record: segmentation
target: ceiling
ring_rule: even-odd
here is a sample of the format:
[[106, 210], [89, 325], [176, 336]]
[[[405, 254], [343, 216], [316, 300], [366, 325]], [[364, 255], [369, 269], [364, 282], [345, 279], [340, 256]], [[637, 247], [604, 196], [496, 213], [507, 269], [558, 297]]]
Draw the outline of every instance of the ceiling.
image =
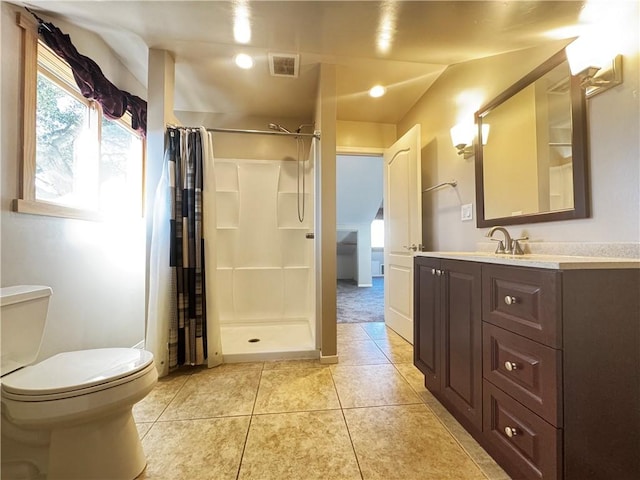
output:
[[[175, 110], [241, 115], [313, 118], [320, 62], [336, 64], [339, 120], [397, 123], [449, 65], [539, 45], [557, 39], [549, 37], [549, 32], [577, 24], [584, 1], [329, 1], [56, 1], [32, 0], [24, 3], [52, 20], [59, 18], [99, 34], [142, 84], [146, 86], [148, 47], [171, 51], [176, 61]], [[298, 78], [274, 77], [270, 75], [267, 59], [268, 53], [291, 53], [301, 55]], [[245, 46], [234, 42], [234, 8], [248, 6], [252, 40]], [[240, 70], [233, 62], [233, 56], [242, 51], [256, 58], [252, 70]], [[375, 83], [387, 86], [387, 94], [375, 100], [366, 93]], [[382, 51], [376, 43], [382, 34], [390, 38], [388, 51]]]

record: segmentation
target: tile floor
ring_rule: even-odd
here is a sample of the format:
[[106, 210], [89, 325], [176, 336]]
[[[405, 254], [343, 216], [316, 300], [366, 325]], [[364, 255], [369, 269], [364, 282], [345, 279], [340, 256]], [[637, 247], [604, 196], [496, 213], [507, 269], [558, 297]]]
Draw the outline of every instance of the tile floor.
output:
[[412, 365], [412, 346], [382, 323], [338, 324], [339, 364], [328, 366], [311, 360], [228, 364], [212, 369], [195, 369], [176, 372], [160, 380], [152, 392], [134, 407], [134, 414], [148, 461], [147, 467], [138, 479], [204, 480], [249, 479], [269, 480], [396, 479], [408, 480], [473, 479], [508, 480], [508, 476], [432, 396], [424, 387], [422, 374]]

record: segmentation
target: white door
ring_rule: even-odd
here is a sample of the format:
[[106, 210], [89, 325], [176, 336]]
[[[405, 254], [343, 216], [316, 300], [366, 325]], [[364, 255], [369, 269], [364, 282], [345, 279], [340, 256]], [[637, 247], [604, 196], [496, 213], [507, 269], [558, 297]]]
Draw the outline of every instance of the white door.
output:
[[391, 147], [384, 154], [384, 214], [385, 234], [384, 251], [385, 273], [384, 293], [385, 299], [385, 323], [413, 345], [413, 253], [421, 242], [421, 182], [420, 125], [415, 125]]

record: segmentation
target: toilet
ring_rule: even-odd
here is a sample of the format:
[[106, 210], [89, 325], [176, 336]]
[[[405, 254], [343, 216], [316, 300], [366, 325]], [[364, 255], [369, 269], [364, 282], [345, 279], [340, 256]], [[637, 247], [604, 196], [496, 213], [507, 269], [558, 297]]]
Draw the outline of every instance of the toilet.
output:
[[132, 480], [144, 470], [146, 461], [132, 413], [132, 407], [151, 391], [157, 380], [157, 373], [151, 352], [132, 348], [104, 348], [60, 353], [35, 364], [44, 331], [51, 288], [42, 286], [13, 286], [0, 289], [1, 323], [1, 431], [2, 468], [1, 479], [110, 479]]

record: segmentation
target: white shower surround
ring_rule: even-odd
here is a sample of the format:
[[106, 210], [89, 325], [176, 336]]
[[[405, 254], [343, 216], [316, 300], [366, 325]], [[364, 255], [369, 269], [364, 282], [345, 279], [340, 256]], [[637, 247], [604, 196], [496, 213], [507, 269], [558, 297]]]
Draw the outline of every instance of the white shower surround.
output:
[[[314, 230], [314, 207], [313, 154], [305, 163], [306, 188], [304, 221], [299, 223], [297, 209], [297, 165], [295, 160], [216, 159], [214, 168], [216, 191], [216, 307], [219, 315], [224, 362], [230, 362], [287, 358], [317, 358], [315, 308], [314, 241], [305, 237]], [[250, 343], [251, 339], [261, 339]]]

